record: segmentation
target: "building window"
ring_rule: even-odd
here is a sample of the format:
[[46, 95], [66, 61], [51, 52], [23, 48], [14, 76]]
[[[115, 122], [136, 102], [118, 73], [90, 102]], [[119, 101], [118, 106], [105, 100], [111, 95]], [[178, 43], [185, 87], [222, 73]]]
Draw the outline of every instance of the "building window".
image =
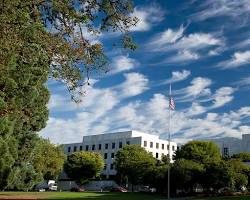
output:
[[77, 146], [74, 146], [74, 152], [78, 151], [77, 150]]
[[129, 145], [130, 145], [130, 141], [127, 141], [126, 144]]
[[114, 158], [115, 157], [115, 153], [111, 153], [111, 158]]
[[144, 147], [147, 147], [147, 141], [144, 141]]
[[160, 157], [159, 156], [157, 152], [156, 154], [156, 158]]
[[71, 147], [69, 145], [68, 150], [68, 152], [71, 152]]
[[169, 145], [167, 145], [167, 150], [169, 150]]
[[85, 150], [88, 151], [89, 149], [89, 145], [86, 145], [86, 146]]
[[228, 157], [229, 155], [229, 149], [226, 147], [224, 147], [223, 150], [223, 155], [224, 157]]
[[115, 149], [115, 143], [112, 143], [112, 149]]
[[99, 144], [98, 147], [99, 150], [103, 149], [102, 148], [102, 144]]
[[156, 147], [158, 150], [159, 146], [159, 143], [156, 143]]
[[95, 145], [92, 145], [92, 150], [95, 150]]
[[104, 159], [107, 159], [108, 155], [107, 153], [104, 153]]
[[107, 168], [107, 164], [104, 164], [104, 170], [108, 169]]
[[150, 148], [153, 148], [153, 142], [150, 142]]
[[172, 146], [172, 151], [175, 151], [175, 146]]
[[105, 149], [108, 149], [108, 143], [105, 144]]
[[82, 151], [82, 146], [80, 146], [80, 151]]
[[119, 142], [119, 148], [122, 148], [122, 142]]
[[115, 169], [114, 168], [114, 164], [111, 164], [110, 167], [111, 170]]

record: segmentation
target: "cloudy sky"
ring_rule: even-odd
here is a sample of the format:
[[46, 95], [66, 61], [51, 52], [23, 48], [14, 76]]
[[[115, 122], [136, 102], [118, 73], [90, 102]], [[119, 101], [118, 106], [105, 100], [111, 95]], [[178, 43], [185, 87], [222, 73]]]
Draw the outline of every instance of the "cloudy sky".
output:
[[47, 83], [52, 93], [48, 106], [50, 110], [49, 120], [46, 128], [41, 131], [41, 135], [55, 143], [65, 143], [78, 142], [82, 141], [82, 136], [127, 130], [137, 130], [167, 138], [168, 130], [168, 101], [169, 83], [172, 82], [172, 93], [175, 100], [176, 108], [172, 115], [171, 130], [172, 138], [177, 142], [184, 142], [188, 140], [221, 137], [234, 137], [241, 138], [242, 134], [250, 133], [250, 0], [206, 0], [202, 1], [194, 0], [185, 1], [157, 0], [139, 1], [135, 2], [134, 14], [141, 20], [136, 27], [131, 28], [132, 35], [139, 47], [135, 52], [111, 46], [119, 38], [119, 34], [103, 34], [99, 37], [87, 36], [94, 42], [101, 42], [104, 46], [110, 61], [110, 73], [92, 77], [90, 86], [85, 86], [86, 96], [82, 98], [82, 103], [77, 105], [72, 102], [64, 86], [51, 80]]

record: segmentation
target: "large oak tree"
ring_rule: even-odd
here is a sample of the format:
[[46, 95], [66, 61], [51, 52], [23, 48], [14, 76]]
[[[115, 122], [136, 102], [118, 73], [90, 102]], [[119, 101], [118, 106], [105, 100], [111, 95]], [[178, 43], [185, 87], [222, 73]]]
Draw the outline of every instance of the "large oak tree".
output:
[[[46, 126], [46, 122], [48, 118], [48, 112], [47, 105], [49, 98], [49, 91], [45, 84], [50, 76], [62, 82], [66, 85], [74, 101], [78, 102], [82, 93], [81, 86], [88, 83], [89, 76], [96, 71], [106, 71], [107, 59], [103, 51], [103, 47], [101, 43], [91, 43], [86, 36], [86, 33], [91, 34], [97, 34], [106, 31], [118, 31], [122, 32], [122, 47], [136, 49], [128, 33], [130, 26], [136, 25], [137, 19], [131, 15], [133, 8], [130, 0], [19, 0], [4, 0], [0, 2], [0, 135], [2, 139], [0, 145], [6, 149], [5, 154], [6, 161], [1, 161], [5, 165], [0, 165], [0, 182], [3, 183], [11, 172], [11, 169], [17, 169], [12, 174], [28, 169], [27, 164], [30, 160], [31, 153], [38, 140], [37, 132]], [[5, 184], [0, 184], [2, 189]]]

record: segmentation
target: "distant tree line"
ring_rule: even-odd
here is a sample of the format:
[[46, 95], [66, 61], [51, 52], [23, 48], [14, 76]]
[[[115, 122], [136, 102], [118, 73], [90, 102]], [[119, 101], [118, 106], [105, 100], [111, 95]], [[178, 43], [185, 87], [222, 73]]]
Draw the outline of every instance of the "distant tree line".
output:
[[176, 196], [178, 192], [184, 195], [192, 194], [198, 191], [198, 190], [204, 193], [217, 193], [220, 189], [225, 188], [232, 191], [241, 190], [245, 188], [250, 188], [250, 168], [241, 161], [249, 160], [250, 154], [247, 153], [235, 155], [231, 158], [224, 159], [220, 154], [219, 148], [213, 142], [199, 141], [193, 141], [184, 145], [181, 149], [177, 150], [174, 157], [175, 163], [170, 163], [166, 156], [161, 160], [156, 159], [142, 147], [135, 145], [126, 146], [116, 154], [115, 165], [121, 185], [122, 184], [127, 181], [133, 185], [137, 184], [146, 185], [156, 188], [158, 192], [165, 193], [167, 192], [167, 183], [168, 169], [170, 166], [171, 184], [171, 193]]

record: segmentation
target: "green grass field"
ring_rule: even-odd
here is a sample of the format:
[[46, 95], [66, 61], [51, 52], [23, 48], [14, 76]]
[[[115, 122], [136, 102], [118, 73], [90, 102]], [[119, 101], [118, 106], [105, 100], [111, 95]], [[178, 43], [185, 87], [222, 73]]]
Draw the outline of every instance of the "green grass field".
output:
[[[46, 199], [71, 200], [116, 200], [114, 199], [121, 200], [167, 200], [166, 196], [162, 196], [153, 194], [129, 193], [119, 193], [105, 192], [101, 193], [89, 192], [83, 192], [79, 193], [71, 192], [39, 192], [41, 193], [35, 192], [0, 192], [0, 199]], [[209, 199], [214, 200], [250, 200], [250, 196], [241, 196], [237, 197], [225, 197], [203, 198], [182, 198], [181, 200], [189, 199], [190, 200], [205, 200]]]

